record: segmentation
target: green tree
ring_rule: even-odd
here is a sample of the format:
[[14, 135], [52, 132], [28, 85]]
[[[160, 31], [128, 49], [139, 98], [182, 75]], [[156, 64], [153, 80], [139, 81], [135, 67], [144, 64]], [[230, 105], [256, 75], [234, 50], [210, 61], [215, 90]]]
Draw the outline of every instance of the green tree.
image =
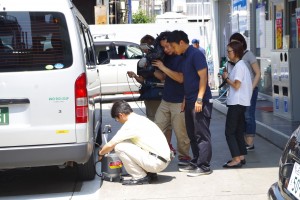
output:
[[146, 14], [143, 10], [139, 9], [136, 13], [134, 13], [132, 17], [133, 21], [134, 24], [145, 23], [149, 23], [153, 22], [153, 19], [152, 19], [148, 16]]

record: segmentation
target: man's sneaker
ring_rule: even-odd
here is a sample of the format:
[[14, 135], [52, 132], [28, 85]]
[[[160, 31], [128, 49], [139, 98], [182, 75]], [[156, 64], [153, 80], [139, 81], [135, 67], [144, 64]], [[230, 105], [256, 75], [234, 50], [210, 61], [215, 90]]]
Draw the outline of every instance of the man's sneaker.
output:
[[149, 177], [149, 180], [152, 181], [157, 181], [158, 180], [158, 176], [157, 173], [155, 173], [147, 172], [147, 177]]
[[176, 151], [173, 147], [171, 143], [169, 143], [169, 147], [171, 151], [172, 151], [174, 155], [176, 155]]
[[204, 169], [198, 167], [193, 170], [190, 170], [187, 174], [187, 176], [194, 177], [204, 175], [208, 175], [212, 173], [212, 170], [210, 168]]
[[197, 167], [191, 164], [189, 164], [189, 165], [184, 167], [180, 167], [179, 170], [181, 172], [188, 172], [197, 168]]
[[246, 147], [247, 151], [254, 151], [255, 148], [253, 143], [253, 145], [250, 145], [246, 144]]
[[179, 159], [178, 165], [181, 166], [188, 166], [190, 162], [191, 158], [189, 156], [185, 156], [180, 158]]

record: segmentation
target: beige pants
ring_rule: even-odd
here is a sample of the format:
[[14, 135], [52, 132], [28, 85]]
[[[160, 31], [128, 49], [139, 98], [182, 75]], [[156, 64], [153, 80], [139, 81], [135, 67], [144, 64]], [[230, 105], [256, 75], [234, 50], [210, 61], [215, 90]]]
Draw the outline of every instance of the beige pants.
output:
[[146, 100], [144, 101], [145, 105], [146, 113], [147, 118], [151, 120], [152, 121], [154, 121], [155, 115], [159, 106], [161, 102], [161, 100]]
[[162, 100], [158, 109], [157, 110], [155, 117], [155, 122], [163, 132], [171, 125], [171, 126], [175, 133], [177, 141], [177, 150], [179, 155], [178, 156], [179, 159], [185, 156], [189, 156], [190, 145], [190, 141], [186, 130], [184, 112], [181, 112], [181, 103], [172, 103]]
[[147, 172], [157, 173], [162, 171], [168, 166], [169, 162], [167, 163], [164, 162], [154, 156], [149, 154], [150, 153], [146, 151], [134, 144], [129, 141], [123, 141], [125, 142], [118, 143], [115, 147], [115, 151], [118, 156], [121, 160], [128, 174], [132, 176], [134, 180], [135, 179], [139, 179], [145, 177], [147, 174]]
[[[146, 110], [146, 114], [147, 118], [154, 122], [155, 120], [155, 116], [158, 109], [161, 103], [161, 100], [145, 100], [144, 102]], [[163, 131], [164, 133], [167, 130], [171, 130], [172, 129], [171, 124], [172, 123], [170, 123], [166, 130]]]

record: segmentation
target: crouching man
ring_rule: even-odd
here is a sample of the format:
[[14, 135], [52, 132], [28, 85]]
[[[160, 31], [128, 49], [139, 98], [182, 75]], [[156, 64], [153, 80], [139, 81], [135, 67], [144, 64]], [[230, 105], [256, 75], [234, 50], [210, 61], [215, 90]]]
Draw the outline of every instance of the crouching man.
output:
[[157, 173], [165, 169], [168, 165], [170, 161], [170, 149], [165, 136], [156, 124], [147, 118], [138, 114], [134, 113], [132, 109], [128, 103], [122, 100], [114, 103], [111, 110], [111, 117], [123, 125], [113, 138], [98, 151], [99, 159], [100, 161], [106, 153], [108, 153], [114, 149], [116, 153], [121, 160], [128, 174], [132, 176], [132, 179], [128, 180], [123, 180], [123, 185], [133, 185], [148, 184], [150, 180], [154, 180], [157, 179]]

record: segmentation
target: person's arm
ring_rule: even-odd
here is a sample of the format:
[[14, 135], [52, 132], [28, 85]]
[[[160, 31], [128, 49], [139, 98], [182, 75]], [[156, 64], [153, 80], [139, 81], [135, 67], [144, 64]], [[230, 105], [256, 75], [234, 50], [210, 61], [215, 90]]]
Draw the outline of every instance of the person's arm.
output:
[[105, 144], [99, 152], [98, 154], [100, 155], [104, 155], [112, 151], [116, 145], [118, 143], [112, 142], [114, 141], [109, 141], [109, 142]]
[[229, 84], [231, 86], [236, 90], [238, 90], [240, 88], [241, 84], [242, 83], [238, 80], [231, 81], [228, 77], [226, 80], [228, 85]]
[[256, 62], [252, 64], [251, 65], [251, 66], [255, 74], [255, 76], [252, 84], [253, 90], [256, 86], [257, 88], [257, 86], [259, 82], [261, 77], [261, 73], [260, 68], [257, 62]]
[[144, 81], [144, 78], [141, 76], [136, 75], [133, 71], [128, 71], [127, 73], [130, 78], [135, 78], [137, 82], [139, 82], [141, 85]]
[[223, 72], [223, 77], [225, 81], [226, 79], [227, 84], [231, 86], [236, 90], [238, 90], [240, 88], [241, 82], [239, 80], [235, 80], [233, 81], [229, 79], [229, 77], [228, 72]]
[[258, 86], [258, 84], [261, 78], [261, 74], [260, 67], [255, 56], [251, 51], [247, 51], [243, 57], [243, 61], [245, 56], [245, 62], [247, 62], [249, 64], [253, 71], [255, 75], [255, 76], [252, 83], [252, 87], [253, 89]]
[[160, 70], [155, 70], [153, 75], [158, 79], [161, 81], [164, 81], [166, 77], [166, 74]]
[[181, 104], [181, 112], [184, 112], [185, 110], [185, 98], [184, 96], [183, 101]]
[[[207, 68], [203, 68], [203, 69], [197, 71], [198, 74], [200, 78], [199, 85], [199, 89], [197, 98], [199, 98], [203, 99], [206, 89], [207, 85]], [[202, 107], [203, 103], [198, 103], [196, 100], [195, 105], [195, 112], [200, 112], [202, 111]]]
[[174, 71], [165, 66], [162, 61], [158, 60], [154, 60], [152, 63], [153, 65], [157, 67], [168, 76], [172, 79], [180, 83], [183, 83], [183, 74], [179, 72]]
[[112, 151], [116, 145], [118, 143], [112, 142], [114, 141], [110, 141], [104, 145], [98, 152], [98, 160], [101, 161], [104, 155]]

